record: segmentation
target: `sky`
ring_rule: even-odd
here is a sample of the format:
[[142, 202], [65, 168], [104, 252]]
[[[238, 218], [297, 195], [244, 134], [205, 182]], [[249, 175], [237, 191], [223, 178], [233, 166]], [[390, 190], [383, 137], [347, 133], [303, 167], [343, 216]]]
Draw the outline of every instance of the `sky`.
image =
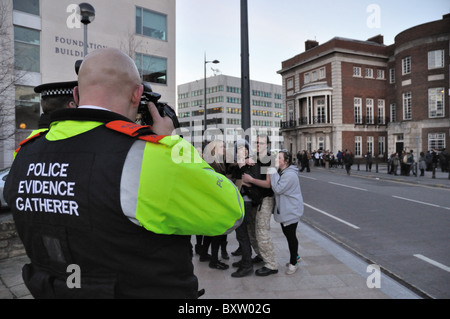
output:
[[[306, 40], [315, 40], [322, 44], [337, 36], [359, 40], [365, 40], [380, 34], [384, 36], [384, 44], [389, 45], [393, 44], [396, 35], [405, 30], [420, 24], [442, 19], [443, 15], [450, 13], [450, 0], [293, 0], [248, 0], [249, 45], [250, 57], [250, 79], [281, 85], [282, 79], [278, 73], [282, 62], [304, 52], [304, 44]], [[178, 0], [176, 14], [176, 41], [177, 85], [203, 79], [205, 53], [207, 61], [220, 60], [220, 64], [207, 64], [207, 78], [217, 73], [237, 77], [241, 77], [240, 18], [241, 0]]]

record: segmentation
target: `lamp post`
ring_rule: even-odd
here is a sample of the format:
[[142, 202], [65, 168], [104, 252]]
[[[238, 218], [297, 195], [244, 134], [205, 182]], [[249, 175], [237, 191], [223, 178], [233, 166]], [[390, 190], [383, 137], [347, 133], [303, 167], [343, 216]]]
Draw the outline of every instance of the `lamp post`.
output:
[[87, 25], [94, 21], [95, 17], [95, 10], [93, 6], [88, 3], [82, 3], [78, 5], [80, 6], [79, 7], [81, 19], [80, 21], [84, 24], [84, 58], [87, 54], [87, 40], [88, 42], [87, 35]]
[[242, 106], [241, 105], [242, 112], [241, 116], [242, 120], [242, 128], [244, 132], [251, 127], [250, 100], [250, 84], [249, 61], [249, 41], [248, 30], [249, 32], [248, 23], [248, 7], [247, 0], [241, 0], [241, 96], [242, 96], [241, 100]]
[[207, 127], [207, 92], [206, 75], [206, 66], [208, 63], [212, 63], [217, 64], [221, 62], [217, 60], [209, 61], [206, 60], [206, 55], [205, 53], [204, 64], [204, 134], [206, 133]]

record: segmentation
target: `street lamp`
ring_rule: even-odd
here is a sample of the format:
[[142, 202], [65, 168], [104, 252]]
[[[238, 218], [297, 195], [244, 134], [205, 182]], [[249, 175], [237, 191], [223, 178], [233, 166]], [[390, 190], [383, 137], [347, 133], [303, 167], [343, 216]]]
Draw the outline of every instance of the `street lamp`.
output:
[[83, 3], [79, 4], [80, 15], [81, 17], [80, 21], [84, 24], [84, 58], [87, 54], [87, 25], [94, 21], [95, 17], [95, 10], [93, 6], [88, 3]]
[[206, 89], [207, 91], [206, 76], [206, 66], [208, 63], [212, 63], [217, 64], [221, 62], [217, 60], [210, 61], [206, 61], [206, 55], [205, 53], [204, 64], [204, 129], [205, 135], [207, 128], [207, 96]]

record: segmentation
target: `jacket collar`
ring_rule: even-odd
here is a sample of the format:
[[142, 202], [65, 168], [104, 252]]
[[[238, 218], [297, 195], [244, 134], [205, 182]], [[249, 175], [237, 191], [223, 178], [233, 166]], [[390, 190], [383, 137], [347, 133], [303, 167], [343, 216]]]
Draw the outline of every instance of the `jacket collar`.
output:
[[133, 123], [132, 121], [124, 116], [117, 113], [105, 110], [93, 109], [89, 109], [64, 109], [55, 111], [51, 113], [51, 122], [60, 121], [70, 120], [77, 121], [91, 121], [107, 123], [113, 121], [119, 120], [128, 122]]

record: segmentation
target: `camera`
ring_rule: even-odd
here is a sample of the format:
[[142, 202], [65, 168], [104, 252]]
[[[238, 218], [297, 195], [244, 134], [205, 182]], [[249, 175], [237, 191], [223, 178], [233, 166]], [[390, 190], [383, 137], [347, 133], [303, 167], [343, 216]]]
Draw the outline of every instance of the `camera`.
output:
[[[162, 95], [152, 91], [151, 85], [147, 82], [142, 82], [143, 87], [144, 89], [138, 109], [138, 118], [140, 115], [140, 124], [145, 125], [153, 125], [153, 119], [148, 108], [148, 102], [154, 103], [161, 117], [168, 116], [172, 121], [175, 129], [180, 127], [179, 121], [173, 108], [166, 104], [158, 102]], [[75, 63], [75, 71], [77, 76], [82, 63], [82, 60], [77, 60]]]
[[142, 84], [144, 88], [143, 94], [141, 98], [140, 104], [138, 109], [138, 113], [141, 117], [141, 125], [153, 125], [153, 119], [148, 108], [148, 102], [154, 103], [161, 117], [168, 116], [172, 120], [175, 129], [180, 127], [179, 121], [173, 108], [166, 104], [158, 102], [161, 97], [161, 95], [157, 93], [152, 91], [151, 85], [147, 82], [143, 82]]

